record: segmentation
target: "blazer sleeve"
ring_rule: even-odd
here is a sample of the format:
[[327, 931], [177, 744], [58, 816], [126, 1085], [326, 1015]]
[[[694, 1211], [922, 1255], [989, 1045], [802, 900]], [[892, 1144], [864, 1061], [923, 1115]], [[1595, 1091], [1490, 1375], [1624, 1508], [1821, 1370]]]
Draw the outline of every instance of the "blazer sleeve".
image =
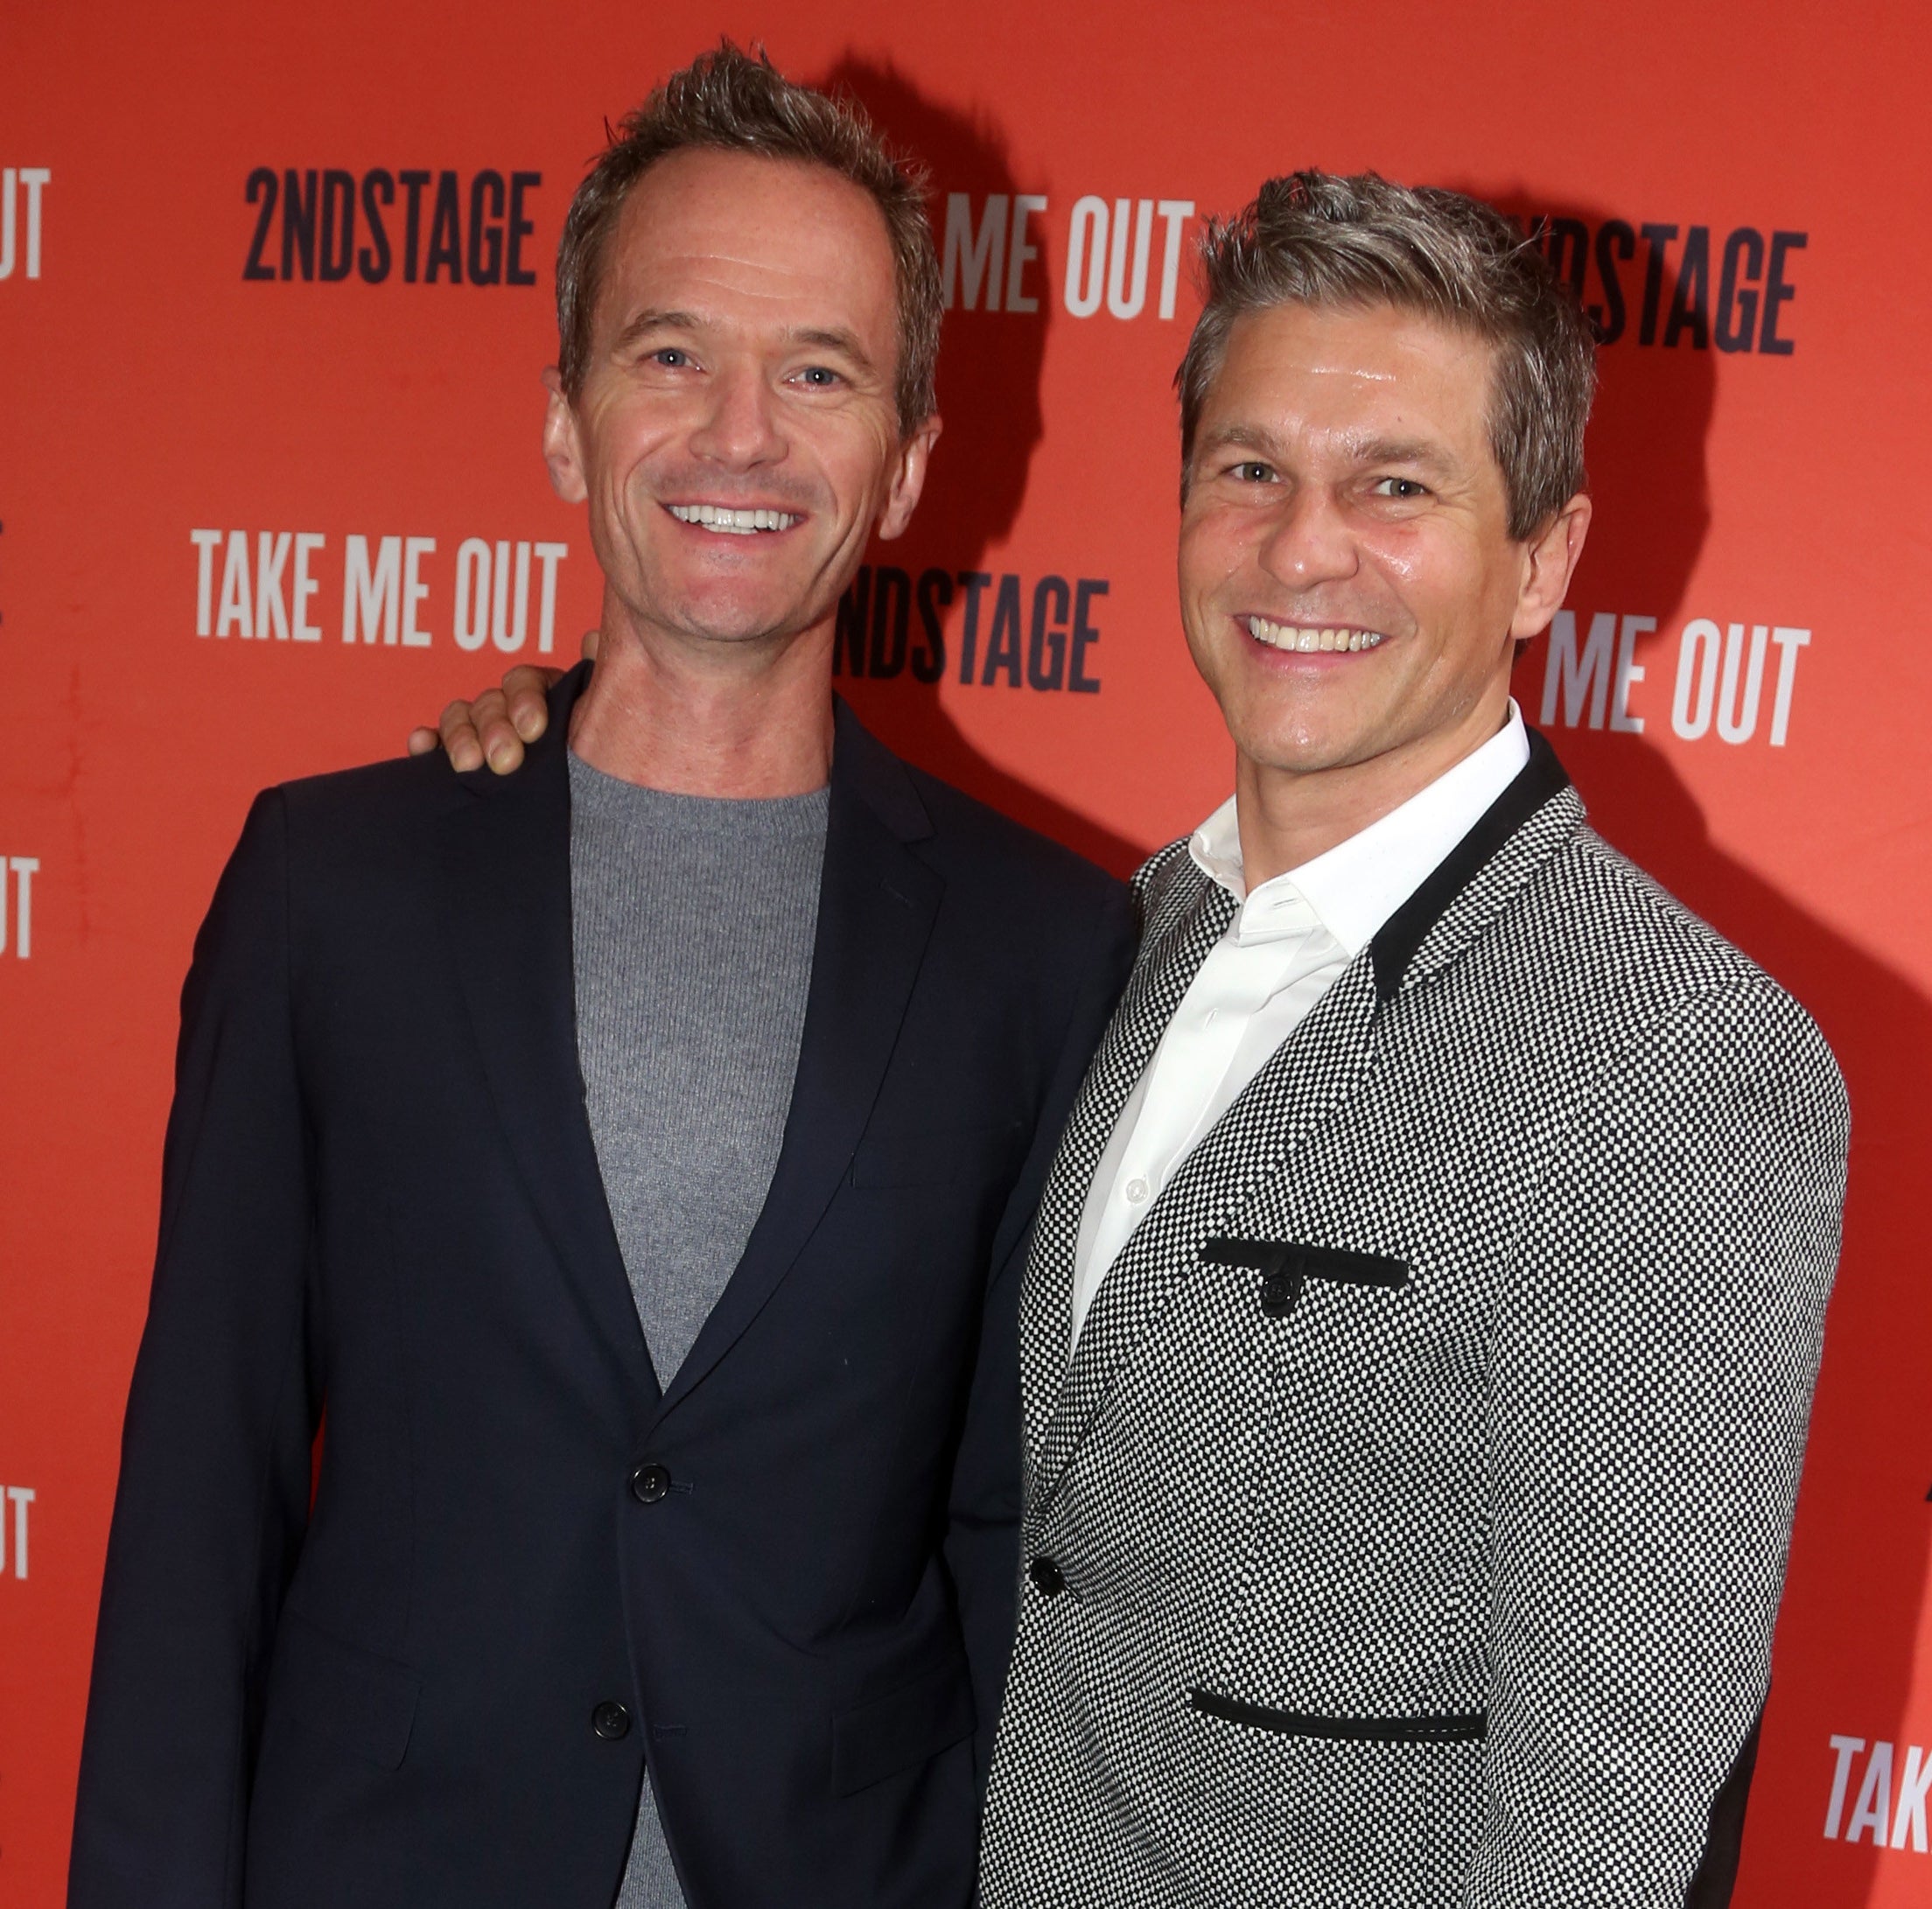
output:
[[996, 1235], [967, 1409], [951, 1484], [945, 1554], [956, 1590], [976, 1709], [976, 1766], [981, 1793], [984, 1790], [1017, 1618], [1019, 1526], [1023, 1507], [1018, 1325], [1020, 1291], [1039, 1203], [1072, 1105], [1131, 966], [1137, 930], [1128, 891], [1110, 885], [1079, 952], [1063, 1039], [1025, 1164]]
[[315, 1416], [304, 1354], [304, 1292], [312, 1230], [308, 1152], [290, 1021], [287, 826], [283, 798], [272, 790], [256, 801], [200, 934], [184, 995], [175, 1092], [165, 1142], [159, 1241], [150, 1305], [128, 1402], [85, 1730], [69, 1884], [69, 1909], [213, 1909], [242, 1903], [246, 1811], [267, 1661], [277, 1613], [306, 1521]]
[[1760, 976], [1684, 998], [1608, 1063], [1568, 1131], [1554, 1139], [1550, 1171], [1508, 1268], [1493, 1333], [1487, 1434], [1492, 1549], [1490, 1731], [1485, 1764], [1486, 1828], [1463, 1899], [1466, 1908], [1663, 1909], [1727, 1899], [1772, 1642], [1839, 1231], [1850, 1120], [1843, 1085], [1824, 1039], [1796, 1003]]

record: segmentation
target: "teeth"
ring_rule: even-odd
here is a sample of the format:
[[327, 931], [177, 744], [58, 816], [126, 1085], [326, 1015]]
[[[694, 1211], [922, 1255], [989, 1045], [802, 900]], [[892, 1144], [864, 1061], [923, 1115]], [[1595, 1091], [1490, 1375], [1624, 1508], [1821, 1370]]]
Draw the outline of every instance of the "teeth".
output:
[[765, 508], [739, 509], [707, 504], [668, 505], [669, 512], [681, 521], [729, 534], [751, 535], [760, 532], [788, 529], [800, 521], [798, 515]]
[[1375, 647], [1384, 640], [1383, 633], [1335, 626], [1300, 626], [1279, 624], [1255, 614], [1243, 619], [1250, 634], [1259, 642], [1281, 650], [1299, 653], [1354, 653]]

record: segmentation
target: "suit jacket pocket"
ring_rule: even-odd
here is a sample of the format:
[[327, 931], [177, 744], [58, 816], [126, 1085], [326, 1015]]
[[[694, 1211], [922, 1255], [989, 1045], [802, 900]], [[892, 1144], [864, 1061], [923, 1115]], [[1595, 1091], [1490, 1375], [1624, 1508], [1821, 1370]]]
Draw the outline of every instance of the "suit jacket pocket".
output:
[[1387, 1744], [1438, 1743], [1475, 1741], [1488, 1737], [1488, 1717], [1484, 1712], [1442, 1713], [1401, 1717], [1339, 1717], [1281, 1710], [1247, 1703], [1200, 1688], [1189, 1692], [1190, 1708], [1228, 1723], [1283, 1735], [1330, 1741]]
[[843, 1797], [926, 1761], [971, 1735], [976, 1725], [976, 1713], [966, 1661], [962, 1653], [892, 1691], [848, 1708], [836, 1716], [833, 1724], [833, 1775], [835, 1793]]
[[294, 1613], [284, 1612], [276, 1640], [268, 1698], [269, 1711], [283, 1713], [344, 1748], [390, 1772], [401, 1766], [409, 1744], [422, 1681], [402, 1665], [334, 1638]]

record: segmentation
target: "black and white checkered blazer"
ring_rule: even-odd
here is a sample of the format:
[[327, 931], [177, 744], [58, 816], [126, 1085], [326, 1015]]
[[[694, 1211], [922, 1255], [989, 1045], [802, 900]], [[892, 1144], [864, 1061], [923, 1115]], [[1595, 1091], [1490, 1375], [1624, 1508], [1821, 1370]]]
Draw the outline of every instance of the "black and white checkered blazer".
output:
[[1849, 1117], [1839, 1073], [1818, 1031], [1789, 996], [1595, 836], [1549, 745], [1534, 737], [1530, 765], [1338, 981], [1172, 1178], [1103, 1281], [1068, 1365], [1075, 1239], [1089, 1183], [1126, 1096], [1236, 905], [1174, 843], [1138, 877], [1146, 931], [1137, 969], [1082, 1088], [1044, 1200], [1024, 1297], [1025, 1582], [983, 1839], [986, 1909], [1222, 1909], [1252, 1904], [1311, 1909], [1662, 1909], [1728, 1897], [1838, 1237]]

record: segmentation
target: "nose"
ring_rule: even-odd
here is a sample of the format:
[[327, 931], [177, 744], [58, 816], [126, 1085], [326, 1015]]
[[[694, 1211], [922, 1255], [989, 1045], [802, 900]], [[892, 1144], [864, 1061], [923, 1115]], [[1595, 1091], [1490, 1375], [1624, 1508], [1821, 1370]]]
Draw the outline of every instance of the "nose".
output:
[[755, 366], [721, 367], [708, 382], [703, 415], [689, 442], [695, 458], [731, 471], [747, 471], [780, 461], [786, 454], [787, 444], [779, 426], [774, 394]]
[[1302, 591], [1324, 584], [1352, 578], [1360, 567], [1360, 556], [1353, 529], [1337, 500], [1326, 489], [1312, 484], [1290, 487], [1262, 542], [1256, 556], [1264, 571], [1294, 591]]

